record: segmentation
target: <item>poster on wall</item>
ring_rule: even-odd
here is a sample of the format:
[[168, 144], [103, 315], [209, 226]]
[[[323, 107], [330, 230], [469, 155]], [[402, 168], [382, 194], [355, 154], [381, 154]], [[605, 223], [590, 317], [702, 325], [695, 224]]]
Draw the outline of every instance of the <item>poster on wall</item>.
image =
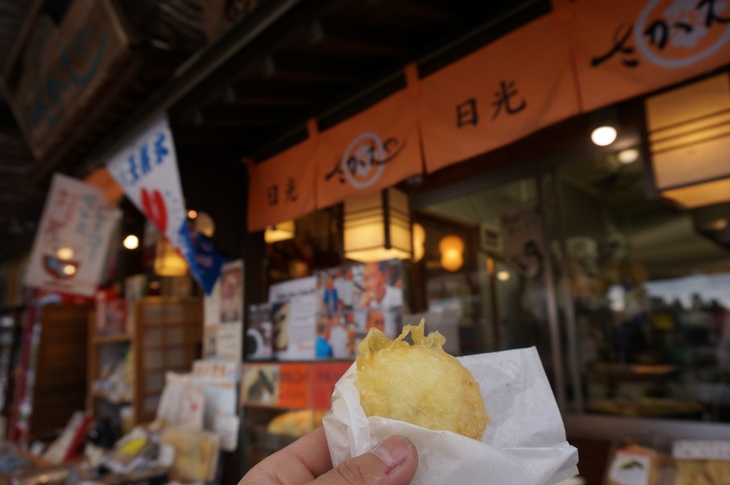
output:
[[210, 358], [215, 356], [217, 351], [217, 335], [220, 318], [220, 302], [221, 280], [219, 277], [210, 294], [204, 296], [203, 307], [204, 305], [204, 324], [203, 358]]
[[244, 289], [243, 284], [244, 278], [243, 269], [243, 260], [237, 260], [223, 265], [220, 278], [219, 322], [215, 338], [216, 342], [216, 354], [218, 358], [232, 362], [240, 362], [242, 358], [243, 343], [242, 338], [244, 305], [243, 300]]
[[[191, 385], [204, 393], [205, 402], [204, 411], [204, 429], [216, 432], [221, 438], [223, 450], [233, 451], [237, 448], [238, 420], [236, 413], [238, 405], [238, 399], [237, 384], [240, 379], [240, 362], [215, 362], [198, 360], [193, 365]], [[229, 426], [221, 426], [221, 424], [229, 424]]]
[[536, 276], [540, 272], [544, 256], [543, 239], [540, 207], [537, 202], [529, 202], [509, 211], [502, 213], [501, 220], [504, 245], [504, 256], [506, 262], [530, 277]]
[[55, 174], [53, 178], [42, 216], [34, 242], [25, 279], [26, 286], [47, 290], [80, 295], [90, 297], [94, 295], [103, 271], [111, 234], [119, 217], [119, 211], [106, 205], [103, 190], [60, 174]]
[[317, 299], [317, 277], [308, 277], [272, 285], [269, 290], [269, 303], [271, 307], [271, 323], [273, 327], [273, 345], [275, 356], [281, 360], [313, 359], [315, 354], [315, 328], [318, 310]]
[[398, 260], [343, 266], [317, 272], [317, 288], [318, 308], [315, 356], [320, 359], [328, 358], [345, 359], [354, 358], [357, 352], [357, 346], [371, 328], [377, 328], [393, 339], [400, 329], [403, 303], [402, 278], [402, 263]]
[[249, 315], [245, 338], [245, 343], [244, 347], [246, 360], [264, 360], [273, 358], [273, 333], [271, 305], [266, 303], [249, 306], [248, 315]]

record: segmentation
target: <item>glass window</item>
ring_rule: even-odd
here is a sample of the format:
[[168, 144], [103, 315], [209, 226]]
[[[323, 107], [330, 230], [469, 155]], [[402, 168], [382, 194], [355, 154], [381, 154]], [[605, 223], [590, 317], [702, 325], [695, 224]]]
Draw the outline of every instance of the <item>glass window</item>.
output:
[[649, 201], [645, 194], [646, 170], [640, 161], [623, 165], [614, 157], [609, 156], [562, 165], [555, 174], [558, 209], [550, 227], [557, 274], [568, 276], [559, 287], [569, 291], [569, 298], [557, 298], [563, 320], [572, 312], [575, 323], [576, 360], [586, 412], [615, 415], [722, 421], [730, 420], [730, 257], [728, 253], [728, 209], [714, 208], [715, 217], [710, 220], [702, 216], [705, 211], [685, 211], [660, 201]]
[[547, 251], [543, 242], [544, 234], [536, 178], [528, 177], [484, 190], [426, 206], [416, 212], [415, 222], [422, 225], [426, 233], [424, 258], [415, 265], [424, 275], [413, 282], [424, 282], [424, 303], [420, 307], [434, 316], [426, 320], [444, 322], [451, 314], [458, 325], [459, 350], [462, 355], [536, 346], [551, 381], [553, 376], [549, 332], [548, 297], [546, 266]]

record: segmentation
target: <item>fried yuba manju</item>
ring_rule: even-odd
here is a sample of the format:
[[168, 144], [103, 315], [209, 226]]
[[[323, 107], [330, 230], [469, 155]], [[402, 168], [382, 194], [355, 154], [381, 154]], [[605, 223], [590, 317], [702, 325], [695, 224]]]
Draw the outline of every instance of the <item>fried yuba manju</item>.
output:
[[[478, 384], [468, 370], [455, 358], [442, 349], [446, 339], [437, 331], [425, 336], [423, 319], [418, 326], [406, 325], [399, 337], [392, 341], [378, 329], [372, 329], [358, 347], [359, 355], [356, 360], [357, 372], [357, 382], [362, 408], [367, 416], [379, 416], [402, 421], [433, 430], [448, 430], [475, 439], [480, 440], [489, 420]], [[403, 340], [410, 333], [414, 346]]]

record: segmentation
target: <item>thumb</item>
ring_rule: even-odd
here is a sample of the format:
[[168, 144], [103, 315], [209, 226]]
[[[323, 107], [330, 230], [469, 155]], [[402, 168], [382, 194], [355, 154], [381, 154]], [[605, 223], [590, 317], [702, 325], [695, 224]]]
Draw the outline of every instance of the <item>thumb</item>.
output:
[[415, 474], [418, 464], [418, 456], [416, 447], [407, 439], [401, 436], [392, 436], [379, 444], [371, 451], [360, 456], [346, 461], [314, 481], [311, 485], [409, 485]]

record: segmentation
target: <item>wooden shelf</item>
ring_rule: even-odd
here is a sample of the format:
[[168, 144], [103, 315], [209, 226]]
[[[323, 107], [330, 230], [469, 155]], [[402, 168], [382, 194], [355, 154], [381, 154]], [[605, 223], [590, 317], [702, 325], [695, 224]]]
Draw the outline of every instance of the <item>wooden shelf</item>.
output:
[[130, 342], [132, 338], [130, 334], [119, 334], [121, 335], [102, 336], [96, 337], [93, 341], [97, 344], [102, 344], [124, 342]]
[[103, 400], [115, 405], [130, 405], [131, 403], [130, 401], [118, 400], [113, 400], [107, 395], [103, 393], [97, 392], [96, 392], [91, 395], [96, 399]]

